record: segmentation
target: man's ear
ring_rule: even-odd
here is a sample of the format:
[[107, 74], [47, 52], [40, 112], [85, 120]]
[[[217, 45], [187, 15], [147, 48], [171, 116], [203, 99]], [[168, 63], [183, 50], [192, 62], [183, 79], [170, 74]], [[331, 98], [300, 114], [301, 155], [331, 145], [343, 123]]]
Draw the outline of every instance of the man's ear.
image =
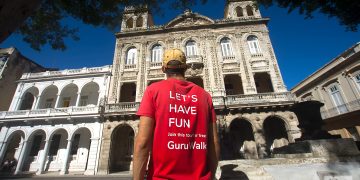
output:
[[163, 65], [162, 68], [161, 68], [163, 73], [165, 73], [165, 67]]

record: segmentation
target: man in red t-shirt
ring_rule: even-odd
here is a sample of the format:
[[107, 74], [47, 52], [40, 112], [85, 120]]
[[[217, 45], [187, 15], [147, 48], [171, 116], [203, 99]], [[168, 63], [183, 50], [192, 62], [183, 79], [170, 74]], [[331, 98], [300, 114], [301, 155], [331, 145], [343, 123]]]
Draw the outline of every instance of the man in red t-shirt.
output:
[[[184, 53], [178, 49], [171, 49], [164, 52], [162, 69], [168, 79], [154, 83], [147, 87], [141, 102], [137, 115], [140, 116], [139, 130], [135, 142], [134, 150], [133, 173], [134, 180], [144, 179], [145, 170], [149, 165], [147, 178], [156, 180], [161, 179], [173, 179], [188, 180], [197, 179], [206, 180], [213, 179], [216, 170], [219, 157], [219, 147], [218, 136], [216, 126], [216, 116], [210, 95], [205, 90], [191, 82], [186, 81], [184, 75], [187, 67]], [[149, 164], [148, 161], [149, 153], [151, 154]]]

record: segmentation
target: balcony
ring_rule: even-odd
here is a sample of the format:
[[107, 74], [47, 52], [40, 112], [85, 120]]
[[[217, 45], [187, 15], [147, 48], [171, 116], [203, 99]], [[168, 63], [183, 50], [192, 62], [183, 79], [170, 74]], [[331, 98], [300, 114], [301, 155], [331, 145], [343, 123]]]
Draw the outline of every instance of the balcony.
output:
[[139, 107], [140, 102], [121, 102], [123, 103], [111, 104], [106, 104], [105, 109], [105, 113], [116, 113], [131, 114], [135, 114], [137, 111]]
[[263, 54], [261, 53], [257, 53], [255, 54], [251, 54], [251, 57], [255, 58], [259, 57], [263, 57]]
[[335, 107], [330, 109], [321, 111], [321, 115], [323, 119], [325, 119], [337, 116], [343, 114], [360, 110], [360, 99], [359, 99], [352, 101], [348, 103], [338, 106]]
[[224, 56], [223, 59], [224, 63], [228, 62], [232, 62], [236, 60], [234, 55], [230, 55], [232, 56]]
[[187, 56], [186, 63], [191, 65], [196, 64], [201, 64], [203, 63], [203, 59], [202, 56], [198, 55], [194, 55], [190, 56]]
[[136, 69], [136, 64], [125, 64], [124, 67], [124, 69]]
[[53, 117], [58, 116], [56, 117], [63, 116], [76, 116], [81, 115], [96, 114], [100, 112], [100, 108], [97, 106], [79, 106], [81, 107], [76, 107], [56, 108], [41, 109], [29, 110], [7, 111], [4, 111], [0, 112], [0, 120], [13, 119], [26, 118]]
[[287, 102], [295, 102], [295, 97], [289, 92], [281, 92], [279, 93], [261, 93], [257, 94], [237, 95], [230, 95], [225, 98], [225, 102], [226, 106], [248, 106], [252, 104], [256, 105], [263, 104], [273, 104]]
[[43, 77], [63, 76], [67, 75], [86, 74], [95, 73], [99, 73], [110, 72], [111, 70], [111, 66], [109, 65], [107, 66], [99, 67], [87, 68], [77, 69], [73, 69], [58, 71], [49, 71], [37, 73], [24, 73], [21, 78], [22, 79], [36, 78]]
[[162, 62], [150, 62], [150, 67], [162, 67]]

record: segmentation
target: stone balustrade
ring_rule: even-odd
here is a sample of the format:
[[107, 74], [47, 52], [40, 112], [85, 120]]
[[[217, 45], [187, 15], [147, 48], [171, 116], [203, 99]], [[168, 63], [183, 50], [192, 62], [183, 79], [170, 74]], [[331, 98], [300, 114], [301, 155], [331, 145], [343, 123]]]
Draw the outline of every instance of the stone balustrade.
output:
[[85, 74], [95, 73], [106, 72], [110, 72], [112, 66], [110, 65], [106, 65], [108, 66], [96, 67], [90, 68], [72, 69], [68, 69], [60, 71], [50, 71], [35, 73], [24, 73], [21, 78], [22, 79], [26, 79], [43, 77], [56, 76], [63, 76], [68, 75]]
[[259, 53], [255, 54], [251, 54], [251, 57], [263, 57], [263, 54], [262, 53]]
[[124, 67], [124, 69], [136, 69], [136, 64], [125, 64]]
[[98, 106], [82, 106], [80, 107], [76, 107], [56, 108], [41, 109], [29, 110], [7, 111], [1, 111], [0, 114], [0, 120], [3, 119], [24, 118], [48, 117], [56, 116], [77, 115], [88, 114], [92, 114], [99, 113], [100, 110]]
[[202, 56], [198, 55], [194, 55], [190, 56], [187, 56], [186, 59], [186, 63], [189, 64], [201, 64], [203, 63], [203, 59]]
[[225, 56], [224, 55], [223, 60], [225, 64], [227, 61], [231, 61], [229, 62], [234, 61], [235, 61], [235, 56], [233, 55], [229, 56]]
[[150, 67], [161, 67], [162, 66], [162, 62], [150, 62]]
[[105, 107], [105, 112], [108, 113], [118, 112], [123, 113], [134, 113], [138, 110], [140, 102], [122, 102], [122, 103], [112, 104], [107, 104]]
[[236, 95], [230, 95], [225, 98], [225, 102], [226, 106], [241, 105], [257, 104], [268, 103], [287, 102], [295, 102], [295, 97], [289, 92], [281, 92], [279, 93], [273, 92], [271, 93], [262, 93], [256, 94]]

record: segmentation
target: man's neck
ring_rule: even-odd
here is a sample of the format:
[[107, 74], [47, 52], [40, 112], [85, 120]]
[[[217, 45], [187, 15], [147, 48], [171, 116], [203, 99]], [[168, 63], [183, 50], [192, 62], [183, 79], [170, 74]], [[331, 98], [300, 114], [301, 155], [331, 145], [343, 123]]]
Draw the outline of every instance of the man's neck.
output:
[[170, 74], [172, 75], [167, 75], [167, 79], [173, 78], [174, 79], [181, 80], [185, 80], [185, 77], [181, 75], [177, 74]]

